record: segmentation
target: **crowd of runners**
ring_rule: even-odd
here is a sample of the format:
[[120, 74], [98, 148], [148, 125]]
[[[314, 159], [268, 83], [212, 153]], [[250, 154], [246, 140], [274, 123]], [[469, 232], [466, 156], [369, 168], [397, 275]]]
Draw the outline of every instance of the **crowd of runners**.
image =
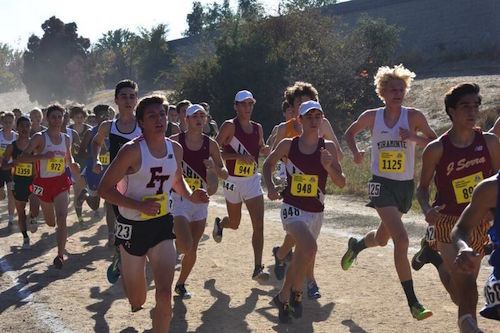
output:
[[[339, 187], [345, 186], [347, 178], [341, 167], [344, 153], [319, 101], [318, 92], [311, 83], [296, 82], [285, 90], [282, 110], [284, 121], [275, 126], [266, 142], [261, 125], [251, 119], [257, 100], [249, 90], [236, 91], [233, 107], [236, 115], [219, 125], [211, 118], [209, 104], [183, 100], [172, 106], [164, 96], [151, 95], [138, 99], [138, 84], [128, 79], [116, 84], [114, 100], [118, 112], [110, 105], [96, 105], [91, 112], [82, 105], [63, 106], [56, 104], [24, 114], [18, 109], [2, 113], [0, 137], [0, 200], [8, 200], [8, 227], [12, 227], [16, 215], [24, 249], [30, 249], [29, 232], [37, 232], [40, 206], [45, 224], [55, 228], [58, 252], [52, 263], [56, 269], [64, 269], [68, 210], [71, 187], [78, 223], [83, 223], [82, 212], [85, 202], [96, 214], [102, 198], [105, 209], [109, 248], [115, 249], [106, 276], [111, 284], [120, 280], [133, 312], [140, 310], [145, 302], [147, 291], [145, 268], [148, 261], [154, 278], [156, 305], [152, 320], [153, 332], [167, 332], [172, 318], [172, 292], [182, 298], [191, 298], [186, 282], [196, 262], [198, 245], [206, 227], [210, 196], [216, 193], [221, 183], [228, 214], [213, 221], [212, 238], [220, 244], [225, 233], [238, 229], [242, 218], [242, 203], [247, 207], [252, 225], [253, 268], [247, 274], [258, 283], [270, 279], [263, 265], [265, 203], [262, 183], [266, 184], [268, 200], [282, 200], [280, 211], [284, 231], [282, 244], [273, 248], [275, 278], [284, 282], [273, 300], [281, 324], [303, 316], [303, 292], [310, 299], [322, 297], [314, 274], [318, 240], [322, 225], [327, 180]], [[496, 212], [500, 178], [500, 121], [487, 133], [476, 126], [481, 98], [479, 86], [473, 83], [463, 83], [450, 88], [444, 97], [444, 109], [450, 120], [450, 127], [439, 138], [420, 110], [402, 105], [415, 74], [401, 65], [379, 68], [374, 83], [383, 106], [365, 111], [347, 129], [343, 138], [356, 164], [362, 163], [366, 153], [358, 148], [356, 136], [365, 130], [371, 133], [371, 177], [368, 181], [369, 206], [374, 208], [380, 219], [379, 227], [359, 239], [348, 238], [346, 252], [337, 254], [342, 270], [357, 269], [351, 265], [362, 251], [372, 247], [385, 246], [391, 238], [394, 245], [394, 263], [411, 315], [418, 321], [433, 315], [417, 298], [412, 281], [412, 268], [417, 271], [429, 263], [435, 266], [444, 287], [457, 307], [459, 332], [481, 332], [477, 325], [478, 288], [476, 282], [482, 258], [487, 254], [494, 271], [485, 284], [485, 304], [479, 313], [488, 319], [500, 320], [500, 212]], [[410, 210], [415, 188], [416, 145], [424, 148], [416, 195], [428, 226], [417, 253], [410, 261], [408, 257], [409, 238], [401, 217]], [[181, 271], [174, 285], [175, 260], [182, 254]], [[259, 160], [263, 156], [262, 175], [258, 172]], [[435, 197], [431, 199], [431, 183], [435, 184]]]

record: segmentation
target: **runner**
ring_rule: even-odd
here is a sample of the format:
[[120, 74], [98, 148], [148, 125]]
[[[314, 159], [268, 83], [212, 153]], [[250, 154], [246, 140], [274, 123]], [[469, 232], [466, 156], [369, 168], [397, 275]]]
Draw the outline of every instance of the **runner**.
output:
[[224, 181], [223, 185], [228, 215], [221, 220], [216, 218], [214, 224], [213, 237], [216, 242], [221, 242], [224, 228], [237, 229], [241, 221], [241, 215], [242, 201], [246, 206], [251, 218], [253, 230], [252, 241], [255, 265], [252, 278], [260, 282], [268, 279], [269, 275], [263, 271], [264, 267], [262, 263], [263, 235], [264, 203], [260, 177], [257, 171], [259, 154], [267, 155], [269, 151], [269, 146], [264, 145], [262, 128], [260, 124], [250, 120], [254, 105], [256, 101], [248, 90], [241, 90], [235, 96], [234, 108], [236, 112], [236, 117], [224, 122], [216, 139], [217, 143], [223, 147], [222, 157], [226, 161], [229, 177]]
[[278, 200], [280, 196], [272, 181], [272, 171], [278, 161], [282, 158], [286, 158], [287, 185], [283, 195], [283, 202], [281, 208], [281, 216], [284, 229], [293, 239], [296, 246], [296, 250], [282, 286], [280, 293], [273, 298], [274, 304], [279, 308], [279, 322], [290, 322], [290, 309], [296, 318], [302, 317], [302, 284], [309, 266], [314, 265], [317, 248], [317, 241], [323, 220], [325, 189], [328, 175], [337, 186], [341, 187], [345, 186], [345, 178], [337, 158], [336, 148], [334, 143], [319, 137], [319, 130], [323, 117], [323, 112], [320, 104], [314, 101], [310, 101], [300, 104], [300, 118], [303, 128], [301, 135], [292, 139], [283, 139], [265, 161], [263, 167], [264, 178], [268, 189], [268, 196], [270, 200]]
[[494, 133], [498, 137], [500, 138], [500, 116], [495, 122], [493, 126], [489, 131], [490, 133]]
[[30, 133], [30, 139], [36, 133], [45, 130], [47, 127], [41, 125], [41, 123], [43, 115], [42, 111], [38, 108], [35, 108], [30, 111], [31, 128]]
[[[104, 144], [106, 138], [109, 138], [109, 146], [110, 160], [112, 162], [123, 144], [141, 135], [140, 127], [137, 124], [134, 114], [134, 109], [137, 104], [138, 85], [134, 81], [128, 80], [122, 80], [115, 87], [115, 102], [118, 107], [118, 119], [105, 121], [101, 123], [96, 134], [92, 140], [91, 150], [91, 154], [93, 162], [93, 172], [99, 174], [103, 172], [104, 167], [99, 159], [101, 148]], [[120, 259], [119, 249], [115, 249], [115, 253], [111, 264], [108, 269], [107, 279], [111, 283], [115, 283], [120, 275], [119, 267]], [[118, 207], [114, 206], [113, 210], [116, 216]], [[112, 222], [107, 220], [109, 229]]]
[[[424, 239], [421, 250], [413, 257], [412, 266], [419, 268], [430, 261], [438, 270], [442, 282], [454, 302], [458, 305], [459, 317], [463, 315], [465, 311], [474, 310], [471, 314], [475, 319], [475, 304], [472, 309], [470, 303], [463, 304], [458, 295], [465, 284], [463, 275], [458, 273], [454, 262], [457, 251], [450, 237], [450, 233], [459, 217], [471, 199], [474, 187], [482, 180], [493, 175], [500, 167], [500, 143], [496, 135], [481, 132], [475, 125], [479, 115], [479, 107], [481, 103], [480, 90], [479, 85], [472, 83], [463, 83], [454, 87], [447, 92], [444, 99], [446, 112], [452, 123], [452, 127], [436, 140], [432, 141], [424, 150], [422, 158], [422, 168], [419, 186], [417, 190], [417, 197], [426, 219], [434, 235], [437, 250], [441, 253], [442, 259], [430, 246]], [[488, 242], [489, 221], [484, 220], [474, 231], [470, 240], [471, 245], [481, 258], [484, 256], [484, 247]], [[429, 205], [429, 188], [433, 178], [436, 185], [437, 192], [433, 204]], [[480, 266], [476, 265], [473, 280], [477, 279]]]
[[[67, 127], [76, 131], [80, 139], [84, 140], [83, 139], [85, 135], [88, 131], [92, 129], [92, 127], [86, 123], [88, 117], [88, 113], [84, 106], [85, 105], [74, 105], [69, 108], [69, 116], [73, 123]], [[81, 157], [77, 154], [75, 159], [80, 166], [82, 171], [86, 164], [86, 158]]]
[[489, 259], [489, 264], [493, 266], [493, 271], [485, 283], [484, 292], [486, 303], [479, 313], [486, 318], [500, 321], [500, 213], [498, 209], [500, 199], [499, 190], [500, 173], [482, 181], [474, 190], [470, 204], [464, 210], [451, 233], [451, 237], [454, 245], [458, 249], [454, 264], [464, 283], [459, 291], [459, 298], [464, 305], [468, 303], [459, 314], [458, 325], [461, 332], [482, 332], [477, 328], [476, 309], [478, 297], [475, 273], [480, 263], [482, 256], [472, 248], [472, 239], [476, 229], [481, 227], [482, 222], [493, 214], [494, 218], [493, 225], [489, 231], [490, 236], [495, 245], [495, 248]]
[[65, 110], [61, 105], [53, 104], [47, 108], [48, 129], [42, 132], [35, 134], [24, 151], [18, 159], [19, 163], [31, 163], [35, 162], [36, 175], [33, 181], [33, 193], [39, 196], [45, 221], [47, 225], [53, 227], [57, 224], [56, 233], [58, 253], [53, 262], [56, 268], [61, 269], [64, 262], [64, 254], [67, 237], [67, 226], [66, 222], [68, 210], [69, 196], [69, 190], [71, 185], [71, 181], [65, 171], [65, 166], [78, 167], [71, 154], [70, 143], [67, 134], [61, 133], [61, 127]]
[[[110, 106], [101, 104], [94, 107], [93, 112], [96, 117], [96, 126], [89, 131], [86, 132], [83, 138], [79, 153], [80, 156], [86, 158], [86, 165], [82, 173], [85, 179], [86, 184], [86, 188], [83, 189], [77, 201], [81, 205], [85, 200], [90, 208], [96, 212], [100, 204], [100, 198], [97, 194], [97, 188], [102, 177], [103, 173], [97, 174], [93, 172], [93, 160], [91, 156], [91, 145], [93, 137], [95, 136], [101, 123], [107, 120], [109, 116], [109, 112]], [[110, 204], [105, 202], [106, 221], [108, 229], [108, 241], [107, 246], [112, 247], [114, 243], [114, 232], [115, 222], [113, 210]], [[104, 172], [106, 170], [110, 162], [109, 139], [105, 138], [99, 157]]]
[[[431, 316], [432, 312], [424, 308], [418, 301], [414, 292], [410, 266], [407, 256], [409, 239], [401, 218], [411, 207], [414, 185], [414, 171], [415, 145], [425, 146], [437, 136], [429, 126], [422, 112], [418, 110], [402, 106], [403, 100], [410, 86], [415, 74], [402, 66], [398, 65], [391, 68], [385, 66], [379, 68], [375, 77], [376, 92], [384, 103], [385, 107], [365, 111], [359, 117], [346, 131], [345, 138], [348, 145], [353, 154], [355, 164], [361, 164], [365, 152], [358, 150], [354, 136], [366, 129], [370, 129], [372, 138], [371, 159], [371, 167], [372, 177], [368, 184], [368, 192], [370, 200], [369, 206], [375, 208], [381, 220], [379, 228], [366, 234], [362, 239], [358, 240], [352, 236], [349, 240], [347, 251], [342, 258], [341, 263], [342, 269], [348, 270], [361, 250], [370, 247], [385, 246], [391, 237], [394, 244], [394, 256], [395, 266], [409, 305], [413, 317], [418, 320], [423, 320]], [[417, 132], [422, 132], [424, 137], [418, 135]]]
[[192, 103], [188, 100], [182, 100], [181, 102], [177, 103], [176, 108], [176, 109], [178, 116], [178, 124], [181, 132], [185, 132], [187, 129], [187, 125], [185, 121], [186, 117], [186, 110]]
[[204, 189], [197, 189], [191, 192], [182, 177], [181, 163], [184, 154], [180, 145], [163, 136], [166, 130], [166, 112], [162, 105], [164, 101], [161, 96], [147, 96], [140, 100], [136, 110], [137, 121], [143, 132], [143, 136], [125, 144], [110, 165], [99, 185], [99, 195], [112, 204], [118, 205], [117, 213], [116, 243], [119, 247], [122, 260], [121, 268], [125, 293], [131, 305], [132, 313], [140, 310], [145, 302], [147, 293], [147, 284], [145, 271], [146, 259], [149, 261], [156, 289], [156, 304], [152, 320], [153, 332], [168, 332], [172, 315], [171, 292], [175, 266], [176, 254], [174, 243], [173, 222], [168, 196], [172, 188], [184, 198], [196, 204], [207, 203], [208, 197]]
[[178, 113], [175, 105], [169, 105], [168, 113], [167, 115], [167, 119], [170, 124], [170, 122], [173, 123], [178, 124]]
[[[10, 229], [13, 225], [14, 214], [15, 208], [15, 200], [12, 191], [12, 177], [10, 169], [4, 169], [1, 162], [0, 166], [2, 166], [0, 170], [0, 201], [5, 199], [7, 195], [8, 205], [8, 228]], [[3, 126], [2, 130], [0, 132], [0, 158], [2, 158], [7, 148], [11, 143], [17, 139], [17, 133], [12, 130], [14, 126], [14, 121], [15, 117], [13, 112], [4, 112], [0, 119]], [[11, 164], [12, 160], [10, 159], [6, 161]], [[5, 188], [7, 188], [7, 194], [6, 196]]]
[[217, 123], [212, 117], [211, 113], [210, 112], [210, 106], [207, 102], [203, 102], [199, 104], [206, 110], [207, 114], [207, 121], [203, 129], [203, 133], [207, 135], [212, 138], [216, 137], [219, 131]]
[[[172, 135], [180, 133], [180, 129], [178, 125], [175, 123], [176, 122], [169, 120], [167, 115], [167, 129], [165, 133], [166, 138], [167, 137], [171, 137]], [[170, 110], [167, 112], [170, 112], [171, 106], [168, 105], [170, 104], [166, 101], [164, 105], [165, 110]], [[175, 110], [175, 106], [174, 108], [173, 106], [174, 110]], [[175, 111], [176, 115], [177, 115], [176, 111]]]
[[[199, 188], [206, 189], [209, 195], [214, 194], [217, 190], [218, 178], [227, 179], [228, 173], [223, 163], [218, 144], [202, 132], [204, 124], [207, 120], [207, 113], [201, 105], [193, 104], [186, 109], [186, 116], [187, 132], [175, 135], [171, 138], [183, 147], [182, 169], [184, 178], [192, 190]], [[178, 252], [185, 253], [182, 261], [180, 274], [175, 287], [176, 294], [183, 298], [190, 298], [191, 294], [186, 290], [185, 283], [196, 261], [198, 245], [205, 228], [208, 209], [208, 204], [195, 204], [181, 197], [176, 193], [172, 193], [174, 204], [173, 212], [175, 233], [178, 237], [176, 242]], [[184, 240], [183, 244], [179, 244], [179, 239]]]
[[[18, 131], [18, 138], [8, 146], [3, 157], [2, 165], [2, 169], [10, 171], [14, 167], [13, 180], [13, 194], [15, 201], [15, 205], [18, 217], [18, 225], [23, 237], [22, 249], [30, 249], [30, 240], [27, 231], [27, 226], [25, 208], [31, 193], [30, 188], [32, 187], [33, 175], [33, 167], [31, 163], [18, 163], [17, 159], [21, 154], [24, 148], [28, 147], [30, 128], [30, 119], [22, 115], [17, 121], [16, 127]], [[30, 229], [33, 234], [37, 228], [37, 224], [30, 224]], [[10, 159], [12, 162], [8, 163]]]

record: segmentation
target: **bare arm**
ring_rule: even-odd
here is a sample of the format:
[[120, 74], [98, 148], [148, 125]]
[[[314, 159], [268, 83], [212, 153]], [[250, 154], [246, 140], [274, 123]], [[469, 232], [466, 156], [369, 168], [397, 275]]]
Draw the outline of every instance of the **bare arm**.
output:
[[280, 159], [287, 156], [289, 152], [292, 140], [290, 139], [283, 139], [277, 146], [273, 151], [269, 154], [264, 162], [262, 169], [264, 179], [268, 192], [268, 196], [270, 200], [275, 200], [279, 199], [279, 194], [272, 180], [272, 172]]
[[336, 146], [334, 142], [329, 141], [325, 143], [325, 149], [321, 149], [321, 163], [323, 167], [328, 173], [334, 184], [341, 188], [345, 187], [346, 180], [345, 176], [342, 171], [342, 169], [337, 156], [337, 151]]
[[[424, 115], [421, 111], [414, 109], [409, 109], [409, 122], [413, 125], [411, 129], [400, 129], [400, 135], [403, 140], [409, 140], [413, 141], [418, 145], [424, 147], [428, 145], [431, 141], [437, 138], [437, 136], [433, 129], [430, 127]], [[424, 136], [418, 135], [417, 132], [422, 132]]]
[[356, 121], [352, 123], [346, 131], [344, 135], [347, 144], [353, 155], [355, 163], [360, 164], [362, 161], [364, 155], [364, 151], [360, 151], [357, 146], [355, 139], [356, 135], [368, 128], [372, 130], [373, 128], [376, 110], [367, 110], [360, 115]]
[[[45, 145], [44, 136], [40, 133], [36, 133], [30, 140], [27, 148], [26, 148], [18, 159], [19, 163], [32, 163], [42, 159], [49, 159], [55, 157], [54, 152], [48, 152], [43, 154], [37, 153], [41, 151], [42, 151]], [[37, 154], [32, 154], [36, 152]]]
[[212, 158], [215, 172], [218, 178], [225, 179], [227, 179], [228, 175], [228, 171], [223, 162], [219, 147], [217, 143], [217, 142], [212, 139], [210, 139], [210, 157]]
[[96, 134], [92, 140], [91, 147], [91, 157], [93, 161], [93, 172], [98, 174], [102, 172], [103, 168], [98, 158], [99, 154], [100, 154], [101, 148], [104, 143], [105, 139], [109, 136], [112, 121], [105, 121], [100, 125]]
[[2, 158], [1, 164], [1, 169], [4, 170], [8, 170], [14, 166], [16, 162], [14, 159], [11, 164], [9, 161], [12, 155], [13, 149], [13, 148], [12, 144], [9, 144], [6, 149]]
[[495, 170], [495, 171], [500, 169], [500, 142], [497, 136], [492, 133], [490, 134], [485, 133], [484, 136], [490, 156], [493, 170]]
[[266, 156], [270, 153], [270, 149], [269, 145], [265, 144], [263, 137], [263, 130], [261, 125], [260, 124], [258, 125], [259, 131], [259, 155], [262, 156]]
[[[216, 141], [220, 147], [222, 147], [228, 144], [234, 135], [235, 128], [233, 123], [230, 121], [225, 121], [222, 126], [216, 138]], [[251, 163], [255, 162], [253, 155], [245, 155], [234, 153], [230, 153], [223, 150], [221, 154], [222, 158], [226, 161], [229, 160], [233, 160], [240, 159], [247, 163]]]
[[328, 119], [326, 118], [322, 118], [324, 119], [321, 125], [322, 129], [322, 136], [325, 140], [329, 140], [333, 142], [337, 153], [338, 161], [341, 161], [343, 158], [343, 153], [340, 147], [339, 141], [338, 140]]
[[500, 116], [495, 122], [493, 126], [489, 131], [489, 132], [494, 134], [498, 137], [500, 138]]

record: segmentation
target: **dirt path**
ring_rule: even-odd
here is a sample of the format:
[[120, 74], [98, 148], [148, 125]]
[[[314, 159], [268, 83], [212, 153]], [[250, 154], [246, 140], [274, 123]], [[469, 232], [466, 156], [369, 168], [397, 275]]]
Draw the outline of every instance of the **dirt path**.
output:
[[[392, 247], [364, 251], [351, 270], [345, 272], [341, 270], [339, 260], [345, 250], [347, 234], [364, 232], [378, 223], [372, 210], [364, 207], [362, 200], [349, 197], [329, 197], [325, 226], [319, 241], [316, 275], [323, 297], [316, 301], [304, 300], [304, 317], [288, 325], [277, 325], [277, 310], [269, 304], [281, 285], [272, 275], [267, 285], [259, 285], [250, 278], [253, 266], [253, 257], [251, 247], [251, 228], [247, 212], [238, 231], [225, 231], [223, 242], [217, 245], [211, 238], [212, 222], [208, 225], [199, 248], [198, 261], [188, 281], [188, 288], [194, 297], [184, 302], [174, 299], [174, 316], [170, 332], [269, 332], [456, 332], [456, 310], [440, 283], [435, 270], [430, 264], [414, 275], [415, 287], [421, 302], [434, 311], [434, 316], [423, 322], [417, 322], [411, 318], [393, 265]], [[154, 287], [150, 284], [145, 309], [137, 313], [131, 313], [120, 284], [110, 285], [106, 279], [106, 269], [113, 252], [105, 247], [107, 233], [104, 218], [94, 218], [90, 212], [85, 218], [85, 228], [79, 228], [73, 212], [69, 218], [68, 258], [62, 271], [50, 266], [56, 254], [54, 229], [41, 225], [37, 233], [30, 235], [33, 249], [21, 251], [22, 238], [19, 232], [8, 233], [6, 219], [6, 205], [3, 201], [0, 206], [0, 332], [142, 332], [151, 330], [150, 312], [154, 305]], [[283, 233], [278, 217], [278, 204], [267, 202], [264, 255], [264, 263], [271, 272], [274, 266], [271, 251], [273, 245], [280, 243]], [[417, 237], [424, 229], [416, 214], [409, 218], [407, 224], [413, 237], [411, 241], [414, 247], [417, 243]], [[209, 213], [209, 221], [225, 212], [221, 196], [214, 198]], [[498, 323], [480, 318], [479, 323], [486, 332], [494, 332], [498, 327]], [[490, 269], [484, 266], [480, 274], [480, 303], [482, 303], [482, 285]]]

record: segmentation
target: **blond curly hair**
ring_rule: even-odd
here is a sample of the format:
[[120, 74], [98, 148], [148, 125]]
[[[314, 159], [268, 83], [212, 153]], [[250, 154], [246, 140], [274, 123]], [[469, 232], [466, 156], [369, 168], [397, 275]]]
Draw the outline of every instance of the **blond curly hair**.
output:
[[387, 85], [389, 81], [396, 79], [403, 81], [405, 85], [405, 92], [406, 94], [409, 90], [412, 82], [416, 75], [416, 74], [403, 66], [402, 64], [392, 67], [384, 66], [378, 68], [378, 70], [374, 78], [374, 83], [376, 87], [376, 92], [380, 99], [384, 102], [384, 99], [381, 94]]

